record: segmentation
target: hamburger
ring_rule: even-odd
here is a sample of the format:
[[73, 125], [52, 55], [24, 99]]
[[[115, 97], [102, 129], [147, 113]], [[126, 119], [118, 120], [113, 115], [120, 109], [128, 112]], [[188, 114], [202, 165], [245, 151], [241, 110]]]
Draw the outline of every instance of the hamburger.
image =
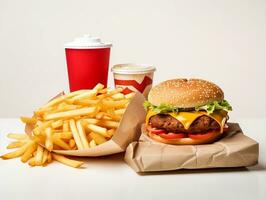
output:
[[170, 144], [183, 145], [190, 145], [212, 143], [221, 137], [228, 127], [226, 123], [229, 118], [227, 113], [233, 109], [228, 102], [224, 99], [224, 94], [221, 88], [211, 82], [200, 79], [174, 79], [165, 81], [153, 87], [148, 96], [148, 100], [143, 103], [147, 111], [145, 129], [145, 131], [149, 137], [159, 142]]

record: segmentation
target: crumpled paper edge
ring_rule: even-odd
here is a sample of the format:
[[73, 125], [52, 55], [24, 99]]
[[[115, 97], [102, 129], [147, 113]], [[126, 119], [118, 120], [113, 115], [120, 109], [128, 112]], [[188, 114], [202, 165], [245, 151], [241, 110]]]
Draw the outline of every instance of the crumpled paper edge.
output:
[[[131, 143], [128, 147], [124, 158], [126, 162], [134, 171], [139, 172], [166, 171], [184, 169], [194, 169], [215, 168], [238, 167], [245, 167], [254, 165], [258, 163], [258, 159], [259, 145], [256, 141], [244, 135], [239, 125], [235, 123], [231, 123], [228, 133], [225, 137], [216, 142], [212, 144], [200, 145], [182, 145], [178, 146], [165, 144], [154, 141], [146, 135], [142, 133], [139, 141]], [[169, 148], [174, 148], [178, 149], [185, 148], [190, 149], [191, 153], [189, 157], [185, 161], [180, 164], [173, 165], [166, 167], [167, 165], [164, 158], [168, 154], [164, 155], [164, 151], [169, 151]], [[153, 153], [152, 151], [150, 155], [145, 154], [146, 150], [151, 148], [155, 148], [158, 152], [153, 161], [152, 159]], [[246, 145], [239, 148], [233, 149], [234, 145], [241, 145], [239, 139], [242, 141], [246, 141]], [[224, 143], [225, 142], [229, 144], [232, 142], [232, 139], [236, 141], [229, 149]], [[216, 151], [210, 151], [213, 147]], [[210, 152], [206, 151], [208, 147]], [[147, 161], [151, 160], [150, 162]]]

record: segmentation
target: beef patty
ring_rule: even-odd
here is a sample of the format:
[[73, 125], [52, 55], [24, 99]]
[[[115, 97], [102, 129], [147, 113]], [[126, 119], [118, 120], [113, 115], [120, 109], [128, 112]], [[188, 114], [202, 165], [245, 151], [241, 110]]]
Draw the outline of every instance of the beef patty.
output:
[[152, 127], [158, 128], [159, 129], [163, 129], [167, 131], [168, 132], [175, 132], [192, 133], [207, 132], [205, 131], [219, 129], [220, 127], [218, 123], [213, 119], [209, 117], [204, 115], [197, 118], [190, 126], [188, 130], [185, 129], [182, 123], [173, 117], [169, 115], [165, 114], [157, 114], [159, 115], [152, 116], [149, 121]]

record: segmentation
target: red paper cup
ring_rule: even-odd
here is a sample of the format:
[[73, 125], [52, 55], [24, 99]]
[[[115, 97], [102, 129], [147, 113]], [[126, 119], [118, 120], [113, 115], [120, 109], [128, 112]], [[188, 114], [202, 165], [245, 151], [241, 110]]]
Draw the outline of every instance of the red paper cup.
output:
[[151, 65], [135, 64], [130, 63], [126, 64], [119, 64], [112, 67], [112, 71], [114, 75], [114, 82], [116, 87], [122, 87], [123, 89], [123, 93], [126, 94], [133, 92], [137, 92], [137, 91], [141, 93], [147, 98], [149, 92], [152, 86], [154, 70], [155, 72], [156, 68]]
[[101, 42], [99, 38], [92, 37], [85, 35], [84, 37], [75, 39], [74, 41], [66, 44], [65, 47], [66, 58], [68, 73], [70, 92], [82, 89], [90, 89], [94, 87], [98, 83], [102, 83], [106, 88], [108, 77], [108, 72], [110, 53], [111, 44], [106, 44]]

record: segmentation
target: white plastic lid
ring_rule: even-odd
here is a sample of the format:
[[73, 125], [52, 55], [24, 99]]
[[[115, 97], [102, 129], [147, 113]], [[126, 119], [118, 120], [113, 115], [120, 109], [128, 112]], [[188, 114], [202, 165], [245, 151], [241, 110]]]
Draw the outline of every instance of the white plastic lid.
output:
[[109, 48], [113, 45], [110, 43], [103, 43], [100, 38], [96, 37], [93, 37], [87, 34], [82, 37], [76, 38], [71, 42], [66, 43], [64, 46], [65, 48], [76, 49], [87, 49], [104, 48]]
[[157, 69], [154, 66], [145, 64], [137, 64], [131, 63], [127, 63], [125, 64], [118, 64], [113, 66], [111, 70], [113, 72], [119, 74], [140, 74], [153, 72]]

